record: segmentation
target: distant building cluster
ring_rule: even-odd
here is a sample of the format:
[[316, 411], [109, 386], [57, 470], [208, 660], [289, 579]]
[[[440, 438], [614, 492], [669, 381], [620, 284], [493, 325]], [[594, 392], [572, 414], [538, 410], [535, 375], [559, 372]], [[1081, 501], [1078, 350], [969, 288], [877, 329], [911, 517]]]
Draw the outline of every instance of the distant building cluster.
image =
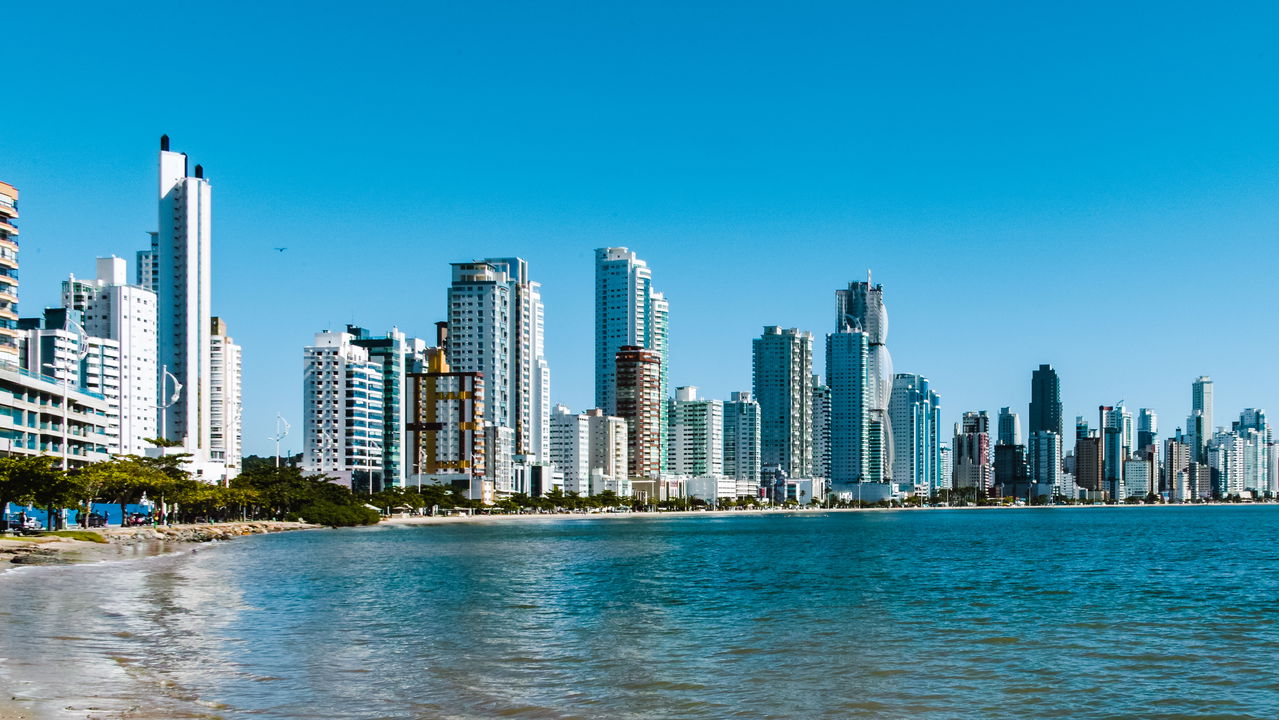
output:
[[358, 327], [319, 333], [304, 351], [305, 469], [327, 474], [360, 493], [424, 483], [449, 485], [487, 503], [517, 494], [542, 495], [555, 490], [583, 495], [613, 494], [653, 502], [692, 496], [713, 504], [728, 500], [874, 502], [915, 498], [931, 502], [974, 502], [1012, 498], [1026, 502], [1160, 500], [1170, 502], [1271, 495], [1276, 492], [1276, 457], [1263, 411], [1248, 409], [1229, 430], [1212, 426], [1212, 383], [1206, 376], [1195, 381], [1188, 427], [1160, 443], [1155, 413], [1143, 408], [1135, 416], [1121, 404], [1099, 407], [1096, 430], [1078, 418], [1073, 449], [1066, 449], [1059, 375], [1046, 364], [1031, 372], [1031, 400], [1024, 428], [1021, 414], [1006, 406], [993, 418], [983, 410], [965, 412], [949, 432], [942, 426], [940, 396], [923, 374], [893, 371], [884, 288], [868, 278], [835, 290], [835, 322], [824, 338], [825, 378], [814, 372], [814, 333], [770, 324], [752, 342], [753, 386], [722, 400], [701, 397], [696, 386], [668, 386], [668, 300], [654, 285], [652, 269], [632, 251], [618, 247], [595, 250], [595, 407], [579, 412], [551, 403], [550, 371], [544, 356], [541, 290], [521, 258], [493, 258], [453, 264], [446, 314], [431, 342], [405, 336], [396, 329], [377, 337]]
[[203, 481], [225, 483], [238, 474], [241, 461], [241, 349], [228, 334], [226, 323], [211, 313], [211, 186], [199, 164], [190, 173], [186, 154], [170, 151], [167, 135], [160, 140], [157, 230], [150, 233], [150, 247], [137, 253], [136, 280], [129, 282], [127, 260], [114, 256], [98, 258], [93, 280], [71, 276], [61, 284], [61, 306], [24, 319], [18, 316], [18, 189], [0, 182], [0, 453], [57, 456], [68, 469], [122, 454], [151, 455], [182, 452], [191, 455], [190, 471]]

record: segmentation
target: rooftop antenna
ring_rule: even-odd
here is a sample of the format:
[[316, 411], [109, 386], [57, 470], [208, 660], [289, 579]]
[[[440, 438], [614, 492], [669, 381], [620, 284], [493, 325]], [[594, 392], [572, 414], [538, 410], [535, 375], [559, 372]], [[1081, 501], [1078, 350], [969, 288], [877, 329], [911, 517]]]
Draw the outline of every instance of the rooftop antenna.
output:
[[289, 423], [283, 418], [281, 414], [277, 413], [276, 426], [276, 433], [268, 438], [274, 440], [276, 449], [275, 456], [275, 468], [280, 468], [280, 448], [281, 440], [288, 436], [290, 429]]

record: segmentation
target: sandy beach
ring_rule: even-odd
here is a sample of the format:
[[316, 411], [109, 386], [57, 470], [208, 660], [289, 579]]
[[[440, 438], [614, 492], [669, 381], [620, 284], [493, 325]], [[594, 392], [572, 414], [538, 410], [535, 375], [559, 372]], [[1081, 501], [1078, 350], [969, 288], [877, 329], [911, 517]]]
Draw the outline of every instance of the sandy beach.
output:
[[861, 513], [998, 510], [1014, 511], [1037, 510], [1148, 508], [1182, 507], [1186, 509], [1211, 506], [1230, 507], [1253, 507], [1270, 505], [1275, 503], [1201, 503], [1193, 504], [1085, 505], [1087, 504], [986, 506], [863, 508], [781, 508], [758, 510], [725, 510], [598, 513], [567, 512], [549, 513], [451, 515], [443, 516], [413, 516], [383, 518], [381, 525], [437, 525], [498, 522], [523, 522], [543, 520], [635, 519], [643, 518], [701, 517], [714, 518], [737, 517], [754, 517], [772, 515], [811, 515], [831, 513]]

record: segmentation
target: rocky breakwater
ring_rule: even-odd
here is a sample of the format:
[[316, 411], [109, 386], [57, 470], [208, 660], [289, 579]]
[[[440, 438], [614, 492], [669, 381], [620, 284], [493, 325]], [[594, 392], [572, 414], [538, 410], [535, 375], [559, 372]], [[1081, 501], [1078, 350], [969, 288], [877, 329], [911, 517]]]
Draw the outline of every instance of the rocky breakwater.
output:
[[0, 569], [6, 564], [23, 565], [56, 565], [137, 558], [169, 552], [200, 543], [228, 540], [243, 536], [314, 528], [319, 526], [296, 522], [255, 521], [209, 524], [174, 525], [154, 527], [150, 526], [96, 529], [91, 531], [75, 531], [31, 537], [0, 537]]
[[198, 543], [227, 540], [244, 536], [314, 528], [320, 526], [297, 522], [273, 521], [248, 521], [227, 523], [111, 528], [102, 531], [103, 536], [111, 543], [128, 545], [156, 541], [190, 543]]

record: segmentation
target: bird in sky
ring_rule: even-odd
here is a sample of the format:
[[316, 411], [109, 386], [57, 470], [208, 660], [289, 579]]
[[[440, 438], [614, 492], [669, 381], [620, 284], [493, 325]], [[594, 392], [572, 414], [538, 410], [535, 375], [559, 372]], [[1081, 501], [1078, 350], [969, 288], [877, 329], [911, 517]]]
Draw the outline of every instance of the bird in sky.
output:
[[287, 247], [276, 247], [273, 249], [278, 252], [282, 253], [288, 249]]

